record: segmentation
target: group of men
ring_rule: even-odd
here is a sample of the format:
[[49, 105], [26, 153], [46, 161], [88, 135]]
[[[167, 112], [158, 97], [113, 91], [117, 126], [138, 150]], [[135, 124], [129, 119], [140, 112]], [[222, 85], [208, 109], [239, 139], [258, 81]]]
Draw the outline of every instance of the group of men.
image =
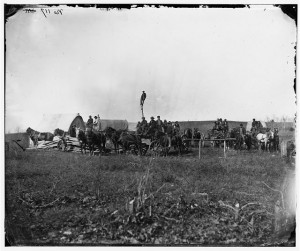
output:
[[138, 135], [139, 134], [151, 134], [156, 132], [156, 131], [165, 133], [170, 134], [174, 134], [172, 133], [179, 134], [180, 130], [180, 126], [178, 122], [179, 121], [177, 121], [173, 123], [171, 121], [167, 122], [167, 120], [162, 121], [160, 118], [160, 116], [157, 116], [157, 120], [155, 120], [153, 116], [150, 119], [149, 124], [147, 121], [144, 116], [143, 118], [142, 116], [142, 121], [139, 121], [136, 126]]
[[218, 118], [215, 122], [213, 129], [215, 131], [221, 131], [225, 133], [227, 133], [229, 129], [229, 128], [228, 124], [227, 119], [222, 120], [222, 118]]
[[172, 136], [176, 135], [180, 135], [180, 126], [178, 121], [172, 123], [171, 121], [166, 122], [168, 121], [166, 120], [162, 121], [158, 115], [156, 121], [153, 116], [150, 119], [149, 124], [147, 121], [144, 116], [143, 118], [142, 116], [142, 121], [139, 121], [136, 127], [137, 131], [137, 134], [144, 135], [148, 135], [152, 137], [153, 138], [157, 136], [160, 132], [167, 134], [169, 141], [169, 146], [171, 146], [171, 140]]
[[254, 134], [258, 131], [263, 127], [260, 121], [256, 121], [253, 117], [252, 127], [251, 128], [251, 133]]
[[95, 119], [94, 121], [91, 115], [90, 115], [88, 120], [86, 124], [86, 128], [93, 129], [96, 131], [100, 131], [101, 130], [101, 126], [100, 117], [98, 113], [98, 116], [94, 116], [94, 120]]

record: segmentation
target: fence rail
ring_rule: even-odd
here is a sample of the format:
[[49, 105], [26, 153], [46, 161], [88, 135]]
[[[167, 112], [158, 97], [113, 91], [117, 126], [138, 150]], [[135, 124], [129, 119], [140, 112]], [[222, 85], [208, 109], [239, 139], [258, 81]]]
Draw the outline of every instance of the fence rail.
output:
[[224, 158], [226, 158], [226, 141], [236, 140], [236, 138], [232, 138], [216, 139], [195, 139], [191, 138], [193, 139], [186, 138], [188, 139], [184, 139], [184, 141], [199, 141], [199, 159], [201, 159], [201, 145], [202, 141], [224, 141]]

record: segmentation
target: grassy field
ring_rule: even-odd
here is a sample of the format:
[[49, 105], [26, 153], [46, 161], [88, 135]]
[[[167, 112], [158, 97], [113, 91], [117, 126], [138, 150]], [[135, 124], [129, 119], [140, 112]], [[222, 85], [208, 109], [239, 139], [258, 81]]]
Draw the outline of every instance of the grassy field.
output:
[[[54, 151], [33, 150], [22, 152], [10, 152], [6, 153], [5, 172], [5, 226], [7, 239], [13, 245], [190, 245], [213, 246], [252, 246], [295, 245], [294, 240], [287, 241], [295, 225], [293, 213], [294, 199], [289, 199], [288, 184], [293, 171], [279, 155], [254, 151], [230, 152], [227, 159], [218, 157], [223, 155], [221, 149], [203, 148], [203, 159], [197, 160], [197, 151], [181, 157], [171, 156], [166, 158], [160, 157], [142, 157], [130, 155], [92, 156]], [[240, 207], [234, 207], [237, 201]]]

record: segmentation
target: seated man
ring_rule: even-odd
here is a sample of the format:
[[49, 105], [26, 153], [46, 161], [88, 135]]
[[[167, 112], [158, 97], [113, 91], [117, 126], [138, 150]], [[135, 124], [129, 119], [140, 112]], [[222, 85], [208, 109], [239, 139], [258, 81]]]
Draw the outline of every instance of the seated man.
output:
[[145, 117], [142, 117], [142, 121], [140, 122], [141, 132], [142, 134], [146, 133], [148, 125], [147, 120], [145, 120]]
[[154, 138], [154, 134], [156, 130], [157, 126], [156, 121], [155, 121], [153, 116], [149, 119], [151, 119], [149, 123], [149, 127], [147, 131], [147, 134], [152, 136], [150, 137], [153, 138]]

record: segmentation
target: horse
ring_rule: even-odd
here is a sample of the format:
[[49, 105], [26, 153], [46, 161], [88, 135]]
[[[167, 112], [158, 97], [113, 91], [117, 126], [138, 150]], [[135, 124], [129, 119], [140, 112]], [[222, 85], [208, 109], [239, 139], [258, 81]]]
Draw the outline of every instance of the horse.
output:
[[263, 145], [265, 150], [268, 151], [270, 150], [270, 144], [273, 138], [274, 133], [270, 130], [269, 130], [265, 133], [258, 133], [256, 137], [257, 141], [259, 145], [260, 150], [261, 148], [262, 144]]
[[94, 131], [91, 129], [85, 131], [86, 143], [88, 145], [90, 153], [90, 155], [94, 155], [94, 150], [95, 144], [98, 148], [101, 156], [102, 148], [103, 147], [105, 151], [105, 147], [106, 137], [100, 132]]
[[186, 150], [188, 150], [188, 149], [190, 146], [190, 141], [193, 137], [192, 130], [193, 129], [188, 128], [184, 129], [183, 134], [182, 136], [181, 136], [183, 144]]
[[167, 156], [168, 153], [170, 149], [169, 144], [169, 140], [168, 135], [162, 132], [157, 132], [156, 135], [156, 139], [150, 143], [150, 148], [153, 144], [152, 149], [156, 150], [160, 150], [163, 155], [163, 156]]
[[43, 141], [41, 140], [49, 141], [53, 141], [54, 135], [54, 134], [47, 132], [40, 132], [36, 131], [29, 127], [28, 129], [27, 127], [26, 133], [30, 135], [29, 136], [33, 142], [34, 144], [34, 146], [36, 146], [38, 145], [38, 141]]
[[236, 139], [233, 146], [234, 146], [235, 150], [241, 150], [243, 145], [244, 145], [245, 141], [244, 137], [240, 134], [239, 129], [240, 128], [233, 128], [230, 133], [230, 137]]
[[[154, 142], [155, 146], [153, 146], [159, 149], [160, 147], [164, 156], [168, 156], [167, 155], [170, 149], [169, 144], [169, 140], [168, 135], [162, 132], [157, 132], [156, 135], [156, 139]], [[171, 147], [173, 146], [176, 151], [178, 148], [178, 154], [181, 155], [183, 146], [183, 144], [181, 136], [178, 134], [174, 134], [171, 138]]]
[[105, 134], [106, 138], [110, 139], [114, 146], [115, 150], [116, 153], [119, 146], [120, 137], [123, 131], [121, 130], [117, 130], [111, 127], [107, 127], [104, 131], [104, 136]]
[[136, 154], [140, 153], [141, 156], [142, 154], [142, 143], [141, 138], [139, 135], [133, 134], [129, 134], [126, 132], [122, 132], [119, 138], [118, 142], [122, 147], [122, 148], [125, 152], [129, 150]]
[[85, 155], [86, 153], [86, 149], [87, 141], [86, 136], [84, 132], [81, 128], [77, 127], [76, 128], [76, 137], [79, 141], [81, 150], [82, 155], [83, 153], [83, 148], [84, 150]]
[[54, 130], [54, 136], [63, 136], [64, 135], [64, 131], [58, 128]]
[[275, 128], [274, 131], [273, 138], [271, 139], [274, 151], [278, 152], [279, 150], [279, 141], [278, 128]]
[[171, 139], [171, 146], [174, 146], [175, 151], [177, 148], [178, 150], [178, 154], [181, 155], [183, 146], [183, 142], [181, 136], [177, 134], [176, 134], [172, 136]]
[[193, 137], [195, 141], [194, 141], [196, 146], [198, 146], [200, 142], [200, 140], [204, 138], [204, 134], [200, 132], [198, 128], [194, 128], [193, 135]]
[[258, 146], [256, 139], [251, 132], [247, 132], [245, 136], [245, 143], [247, 147], [247, 150], [251, 150], [251, 147], [254, 146], [254, 148], [257, 148]]

